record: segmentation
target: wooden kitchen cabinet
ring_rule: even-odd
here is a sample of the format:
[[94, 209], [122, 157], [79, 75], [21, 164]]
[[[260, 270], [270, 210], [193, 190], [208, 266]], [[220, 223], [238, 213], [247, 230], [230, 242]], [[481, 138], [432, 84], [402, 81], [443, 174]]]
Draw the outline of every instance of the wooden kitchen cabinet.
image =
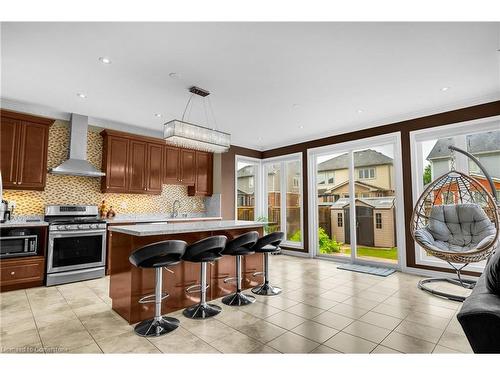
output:
[[146, 182], [147, 168], [147, 144], [144, 142], [131, 140], [129, 148], [129, 181], [128, 192], [133, 193], [145, 193], [147, 190]]
[[207, 196], [211, 196], [213, 192], [213, 154], [208, 152], [196, 151], [195, 160], [195, 184], [188, 187], [188, 195], [192, 196], [196, 195]]
[[145, 194], [161, 194], [163, 184], [188, 185], [188, 195], [198, 195], [203, 196], [212, 195], [213, 175], [213, 154], [205, 152], [180, 148], [168, 145], [161, 139], [147, 137], [107, 129], [101, 132], [104, 140], [103, 147], [102, 169], [107, 174], [101, 180], [101, 192]]
[[102, 168], [106, 175], [106, 176], [101, 179], [101, 190], [104, 192], [123, 193], [128, 191], [128, 169], [129, 147], [129, 140], [126, 138], [111, 136], [104, 136], [103, 149]]
[[163, 163], [163, 184], [180, 184], [180, 164], [179, 166], [180, 158], [180, 149], [176, 147], [170, 146], [164, 146]]
[[3, 188], [7, 189], [30, 190], [44, 190], [46, 180], [47, 168], [47, 156], [49, 127], [55, 121], [53, 120], [3, 110], [0, 111], [1, 117], [0, 135], [1, 143], [0, 166], [2, 173]]
[[181, 149], [180, 154], [180, 176], [181, 174], [180, 182], [185, 185], [195, 185], [195, 173], [196, 165], [195, 158], [196, 152], [193, 150]]
[[149, 143], [147, 151], [147, 161], [148, 165], [146, 169], [147, 171], [146, 182], [147, 182], [146, 186], [149, 193], [156, 193], [160, 194], [162, 189], [162, 165], [163, 147], [162, 145], [154, 144]]

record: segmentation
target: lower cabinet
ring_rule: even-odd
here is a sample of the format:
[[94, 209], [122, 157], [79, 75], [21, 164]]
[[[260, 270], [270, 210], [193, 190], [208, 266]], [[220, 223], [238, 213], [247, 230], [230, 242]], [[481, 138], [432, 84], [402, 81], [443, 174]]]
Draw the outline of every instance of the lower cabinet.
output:
[[45, 266], [45, 256], [33, 256], [29, 257], [8, 259], [3, 259], [0, 263], [0, 288], [1, 292], [10, 290], [19, 289], [43, 285]]

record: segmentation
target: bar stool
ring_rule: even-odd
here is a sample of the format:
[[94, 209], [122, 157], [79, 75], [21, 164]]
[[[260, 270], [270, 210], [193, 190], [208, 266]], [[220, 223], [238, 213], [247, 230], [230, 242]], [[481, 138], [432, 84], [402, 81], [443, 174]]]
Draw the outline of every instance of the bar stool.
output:
[[130, 255], [129, 260], [134, 266], [141, 268], [155, 268], [155, 294], [145, 296], [140, 299], [138, 303], [155, 303], [155, 314], [154, 318], [145, 320], [137, 324], [134, 329], [137, 335], [147, 337], [160, 336], [176, 329], [180, 323], [178, 319], [162, 316], [161, 311], [162, 300], [168, 298], [168, 294], [162, 292], [162, 269], [180, 262], [187, 246], [186, 242], [177, 240], [168, 240], [147, 245], [136, 250]]
[[208, 304], [206, 301], [206, 291], [209, 286], [207, 285], [206, 276], [207, 262], [214, 262], [222, 257], [221, 253], [226, 245], [227, 239], [225, 236], [213, 236], [201, 240], [187, 247], [182, 260], [190, 262], [201, 263], [200, 268], [200, 285], [193, 285], [186, 289], [188, 293], [200, 291], [200, 302], [193, 306], [186, 308], [183, 312], [184, 316], [193, 319], [203, 319], [215, 316], [221, 312], [221, 307], [214, 304]]
[[264, 260], [264, 272], [258, 272], [253, 275], [258, 275], [263, 274], [264, 278], [264, 282], [263, 284], [252, 289], [252, 293], [259, 295], [265, 295], [269, 296], [276, 295], [281, 293], [281, 288], [271, 286], [269, 282], [269, 253], [277, 252], [281, 250], [279, 246], [284, 239], [284, 232], [274, 232], [260, 238], [252, 248], [255, 253], [262, 253]]
[[255, 302], [255, 297], [243, 294], [241, 288], [241, 282], [242, 278], [241, 273], [241, 260], [242, 256], [254, 254], [254, 251], [250, 248], [254, 246], [259, 237], [258, 232], [254, 231], [251, 231], [237, 237], [227, 243], [225, 248], [222, 253], [222, 255], [230, 255], [236, 257], [236, 278], [228, 278], [223, 281], [228, 282], [231, 280], [236, 279], [236, 292], [223, 298], [222, 302], [227, 305], [234, 306], [243, 306]]

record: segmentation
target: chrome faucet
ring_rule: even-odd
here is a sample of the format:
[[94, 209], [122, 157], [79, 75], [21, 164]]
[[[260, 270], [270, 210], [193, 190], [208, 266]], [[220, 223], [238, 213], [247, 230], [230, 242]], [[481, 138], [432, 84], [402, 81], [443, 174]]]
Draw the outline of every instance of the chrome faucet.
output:
[[179, 200], [175, 200], [173, 203], [172, 210], [172, 217], [177, 217], [179, 212], [177, 211], [179, 210], [181, 205]]

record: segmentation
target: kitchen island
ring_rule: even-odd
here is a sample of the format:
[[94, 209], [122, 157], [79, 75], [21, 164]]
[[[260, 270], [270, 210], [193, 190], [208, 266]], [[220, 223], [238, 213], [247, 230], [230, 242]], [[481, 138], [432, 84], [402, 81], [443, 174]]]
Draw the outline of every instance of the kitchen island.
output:
[[[109, 251], [110, 296], [112, 300], [112, 308], [131, 324], [154, 317], [154, 304], [139, 304], [138, 300], [146, 295], [154, 293], [155, 285], [154, 269], [142, 269], [132, 266], [128, 259], [131, 253], [140, 247], [156, 242], [173, 239], [185, 241], [190, 244], [207, 237], [215, 235], [225, 235], [229, 240], [241, 234], [254, 230], [262, 236], [264, 223], [260, 222], [231, 220], [177, 223], [160, 223], [114, 226], [109, 227], [108, 231]], [[200, 263], [182, 262], [163, 272], [163, 290], [169, 294], [169, 298], [165, 299], [162, 304], [162, 313], [166, 313], [184, 308], [198, 302], [200, 293], [187, 293], [186, 289], [190, 286], [200, 284]], [[215, 299], [234, 292], [236, 286], [232, 283], [224, 283], [225, 278], [234, 277], [236, 272], [235, 257], [231, 256], [224, 256], [218, 261], [208, 265], [207, 274], [207, 282], [209, 286], [207, 293], [207, 300]], [[263, 270], [263, 261], [261, 253], [244, 257], [242, 264], [242, 283], [244, 288], [255, 286], [262, 280], [252, 274]]]

